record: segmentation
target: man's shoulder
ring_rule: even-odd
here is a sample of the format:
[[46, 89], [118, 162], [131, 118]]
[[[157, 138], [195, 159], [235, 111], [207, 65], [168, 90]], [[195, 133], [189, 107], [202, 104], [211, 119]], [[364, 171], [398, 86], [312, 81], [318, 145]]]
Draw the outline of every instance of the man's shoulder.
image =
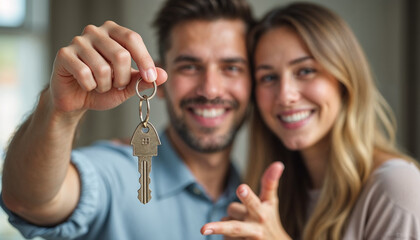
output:
[[77, 168], [83, 167], [81, 168], [87, 167], [87, 165], [93, 165], [97, 172], [108, 172], [123, 171], [127, 168], [133, 168], [133, 165], [136, 164], [135, 158], [132, 155], [131, 146], [113, 141], [98, 141], [91, 145], [79, 148], [73, 150], [71, 158], [73, 163], [76, 164]]
[[131, 146], [127, 144], [121, 140], [99, 140], [101, 141], [94, 142], [92, 145], [86, 146], [81, 147], [74, 150], [73, 152], [82, 153], [88, 155], [93, 155], [98, 154], [106, 156], [120, 155], [127, 156], [131, 156], [132, 154], [131, 150]]

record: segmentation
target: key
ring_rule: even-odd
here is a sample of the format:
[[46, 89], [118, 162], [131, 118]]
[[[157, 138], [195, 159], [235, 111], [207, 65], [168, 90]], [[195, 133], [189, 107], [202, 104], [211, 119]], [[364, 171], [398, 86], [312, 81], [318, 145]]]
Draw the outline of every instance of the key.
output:
[[138, 157], [138, 168], [140, 175], [139, 181], [140, 183], [140, 188], [138, 191], [138, 199], [144, 204], [148, 203], [151, 199], [151, 191], [149, 185], [151, 181], [150, 176], [152, 161], [152, 157], [157, 155], [157, 146], [161, 144], [159, 137], [153, 125], [149, 122], [145, 122], [145, 124], [140, 123], [136, 129], [131, 140], [131, 144], [133, 147], [133, 155]]
[[[140, 99], [139, 106], [139, 114], [141, 122], [137, 127], [133, 135], [131, 140], [131, 144], [133, 147], [133, 155], [138, 157], [138, 170], [140, 174], [139, 183], [140, 181], [140, 188], [138, 191], [138, 199], [144, 204], [148, 203], [151, 199], [151, 195], [150, 184], [151, 181], [150, 176], [152, 161], [152, 157], [157, 155], [157, 146], [161, 144], [159, 137], [153, 125], [149, 122], [150, 108], [149, 100], [156, 94], [157, 87], [156, 82], [152, 82], [154, 87], [153, 92], [150, 96], [140, 94], [138, 87], [142, 79], [140, 77], [136, 84], [136, 93]], [[146, 117], [144, 120], [142, 111], [143, 101], [146, 101], [147, 111]]]

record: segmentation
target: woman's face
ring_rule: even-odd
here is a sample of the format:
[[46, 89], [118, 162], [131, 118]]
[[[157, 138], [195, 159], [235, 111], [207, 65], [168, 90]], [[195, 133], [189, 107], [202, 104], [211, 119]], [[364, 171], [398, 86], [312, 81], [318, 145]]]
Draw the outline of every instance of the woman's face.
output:
[[254, 58], [255, 62], [256, 97], [257, 105], [266, 124], [276, 134], [286, 147], [292, 150], [305, 150], [316, 147], [324, 140], [334, 124], [341, 106], [341, 102], [339, 82], [330, 74], [314, 59], [299, 35], [289, 27], [279, 27], [268, 31], [261, 37], [257, 45]]

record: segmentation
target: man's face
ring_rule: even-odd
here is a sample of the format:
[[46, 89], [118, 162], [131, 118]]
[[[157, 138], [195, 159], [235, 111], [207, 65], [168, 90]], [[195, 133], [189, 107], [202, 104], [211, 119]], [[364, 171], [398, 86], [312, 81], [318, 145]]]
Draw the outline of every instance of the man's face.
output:
[[221, 19], [213, 21], [198, 20], [181, 23], [175, 26], [171, 33], [170, 47], [165, 57], [166, 68], [169, 77], [167, 83], [164, 84], [164, 93], [161, 89], [159, 94], [165, 96], [170, 119], [169, 131], [174, 133], [177, 138], [181, 138], [192, 149], [201, 152], [214, 152], [222, 150], [229, 146], [243, 121], [248, 108], [251, 90], [251, 84], [245, 40], [246, 34], [245, 24], [239, 20], [225, 20]]

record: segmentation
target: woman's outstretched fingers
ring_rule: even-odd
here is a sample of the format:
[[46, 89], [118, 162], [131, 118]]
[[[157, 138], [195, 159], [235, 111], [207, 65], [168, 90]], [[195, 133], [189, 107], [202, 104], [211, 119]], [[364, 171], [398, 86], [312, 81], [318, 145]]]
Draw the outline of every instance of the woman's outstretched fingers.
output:
[[261, 232], [258, 226], [249, 222], [245, 222], [232, 220], [233, 221], [218, 222], [214, 222], [208, 223], [203, 226], [200, 231], [202, 235], [208, 235], [221, 234], [228, 237], [249, 237], [254, 238], [261, 235]]
[[247, 209], [247, 211], [250, 217], [254, 219], [260, 219], [261, 207], [261, 202], [258, 196], [253, 192], [249, 186], [245, 184], [241, 184], [237, 189], [236, 193], [241, 202], [242, 202]]
[[248, 213], [246, 206], [242, 204], [237, 202], [232, 202], [228, 207], [227, 212], [228, 216], [232, 219], [239, 220], [244, 220], [245, 218]]
[[278, 161], [270, 165], [264, 173], [261, 182], [261, 192], [259, 197], [252, 191], [248, 185], [242, 183], [237, 189], [237, 195], [242, 203], [232, 203], [228, 209], [228, 216], [224, 221], [207, 223], [202, 227], [201, 231], [202, 235], [223, 234], [226, 239], [232, 238], [239, 239], [237, 238], [273, 240], [282, 239], [290, 239], [282, 226], [278, 210], [278, 183], [284, 169], [284, 165]]
[[278, 190], [279, 180], [283, 172], [284, 168], [284, 167], [283, 163], [279, 162], [274, 162], [265, 171], [261, 180], [261, 188], [260, 197], [261, 201], [276, 201], [277, 203], [278, 195]]

